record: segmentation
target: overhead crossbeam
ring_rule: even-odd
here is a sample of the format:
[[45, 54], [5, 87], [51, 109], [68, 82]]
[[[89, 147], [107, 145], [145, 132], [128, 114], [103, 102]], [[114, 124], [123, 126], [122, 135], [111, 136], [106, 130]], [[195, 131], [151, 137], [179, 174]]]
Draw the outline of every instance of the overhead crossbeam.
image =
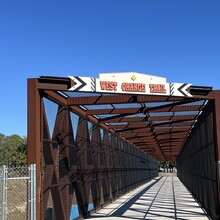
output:
[[[97, 109], [90, 109], [86, 110], [86, 114], [89, 115], [96, 115], [115, 114], [135, 114], [140, 113], [143, 108], [144, 107], [140, 108], [116, 108], [108, 109], [110, 108], [104, 109], [98, 109], [98, 107], [97, 105]], [[170, 112], [168, 111], [174, 112], [178, 112], [193, 111], [197, 111], [202, 110], [202, 107], [204, 107], [199, 105], [195, 105], [191, 104], [193, 105], [189, 105], [173, 106], [172, 108], [168, 107], [162, 107], [157, 109], [149, 108], [151, 107], [146, 108], [147, 112]]]
[[158, 110], [163, 110], [165, 108], [170, 112], [173, 107], [186, 104], [191, 103], [196, 101], [198, 100], [191, 100], [185, 101], [185, 100], [183, 101], [173, 102], [168, 104], [162, 105], [151, 107], [143, 107], [139, 108], [139, 110], [135, 113], [125, 113], [117, 115], [111, 116], [112, 117], [103, 118], [99, 119], [100, 123], [102, 121], [107, 121], [123, 117], [134, 115], [140, 113], [147, 114], [145, 113], [150, 112]]
[[[158, 96], [134, 95], [107, 95], [109, 96], [101, 95], [101, 94], [98, 96], [89, 96], [81, 97], [83, 96], [77, 97], [68, 97], [67, 102], [67, 103], [69, 106], [80, 105], [85, 105], [110, 104], [136, 103], [155, 102], [161, 102], [178, 101], [186, 99], [186, 98], [183, 97], [162, 96]], [[188, 101], [190, 98], [187, 98]]]

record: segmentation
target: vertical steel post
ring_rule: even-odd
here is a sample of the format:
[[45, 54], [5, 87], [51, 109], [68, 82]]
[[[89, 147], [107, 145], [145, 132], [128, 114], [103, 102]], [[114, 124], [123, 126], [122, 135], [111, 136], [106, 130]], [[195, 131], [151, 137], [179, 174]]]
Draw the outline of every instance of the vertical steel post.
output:
[[7, 218], [7, 211], [6, 213], [7, 209], [7, 171], [8, 173], [7, 168], [4, 164], [3, 169], [3, 177], [2, 192], [2, 220], [6, 220]]
[[29, 164], [29, 189], [28, 187], [29, 191], [29, 208], [28, 210], [29, 220], [36, 220], [36, 166], [35, 164], [31, 164], [30, 166]]
[[[215, 92], [215, 110], [214, 119], [216, 136], [215, 140], [216, 140], [216, 155], [217, 164], [216, 162], [217, 168], [217, 176], [218, 194], [218, 199], [219, 203], [218, 206], [218, 210], [220, 210], [220, 96], [220, 90], [216, 91]], [[220, 215], [220, 211], [219, 212], [218, 214]]]
[[33, 179], [32, 183], [33, 191], [33, 201], [32, 199], [33, 203], [33, 220], [36, 220], [36, 164], [31, 165], [33, 166], [32, 172], [33, 174]]
[[41, 167], [42, 163], [41, 164], [42, 156], [41, 135], [41, 98], [40, 93], [38, 89], [38, 80], [36, 79], [28, 79], [28, 133], [27, 137], [28, 153], [28, 164], [36, 164], [36, 220], [40, 220], [44, 219], [43, 213], [42, 188]]
[[29, 165], [28, 169], [29, 173], [28, 186], [28, 219], [32, 220], [30, 219], [32, 219], [32, 189], [31, 184], [32, 178], [31, 165]]

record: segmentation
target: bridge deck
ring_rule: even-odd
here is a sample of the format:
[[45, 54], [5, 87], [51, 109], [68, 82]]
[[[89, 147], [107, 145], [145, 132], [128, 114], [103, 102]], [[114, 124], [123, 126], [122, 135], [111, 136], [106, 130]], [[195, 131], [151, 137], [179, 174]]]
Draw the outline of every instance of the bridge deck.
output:
[[159, 219], [164, 220], [169, 219], [190, 220], [190, 219], [194, 220], [203, 219], [201, 220], [209, 219], [203, 210], [195, 200], [186, 188], [174, 174], [167, 175], [158, 177], [125, 195], [112, 203], [93, 214], [89, 217], [94, 220], [111, 219], [128, 219], [135, 220], [144, 219], [155, 220]]

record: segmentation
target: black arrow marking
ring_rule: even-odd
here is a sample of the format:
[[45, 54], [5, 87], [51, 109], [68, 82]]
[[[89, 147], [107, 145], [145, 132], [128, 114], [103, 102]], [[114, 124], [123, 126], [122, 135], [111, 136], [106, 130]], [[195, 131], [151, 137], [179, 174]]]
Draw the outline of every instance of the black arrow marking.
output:
[[80, 77], [74, 76], [79, 82], [80, 80], [81, 85], [74, 90], [74, 91], [78, 91], [86, 85], [87, 85]]
[[183, 85], [178, 88], [178, 91], [185, 96], [187, 96], [186, 92], [185, 94], [184, 91], [181, 90], [188, 84], [184, 83]]

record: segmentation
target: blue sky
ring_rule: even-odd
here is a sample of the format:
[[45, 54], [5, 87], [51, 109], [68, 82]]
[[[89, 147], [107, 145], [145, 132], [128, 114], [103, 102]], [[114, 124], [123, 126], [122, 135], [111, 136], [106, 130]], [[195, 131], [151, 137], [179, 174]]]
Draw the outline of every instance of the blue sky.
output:
[[215, 90], [220, 88], [220, 0], [214, 0], [90, 0], [53, 1], [11, 0], [1, 0], [0, 5], [0, 65], [1, 85], [0, 132], [6, 135], [17, 134], [25, 137], [27, 133], [27, 78], [35, 78], [42, 75], [55, 76], [67, 76], [72, 75], [97, 77], [100, 72], [137, 72], [166, 77], [168, 82], [186, 82], [194, 85], [213, 86]]

